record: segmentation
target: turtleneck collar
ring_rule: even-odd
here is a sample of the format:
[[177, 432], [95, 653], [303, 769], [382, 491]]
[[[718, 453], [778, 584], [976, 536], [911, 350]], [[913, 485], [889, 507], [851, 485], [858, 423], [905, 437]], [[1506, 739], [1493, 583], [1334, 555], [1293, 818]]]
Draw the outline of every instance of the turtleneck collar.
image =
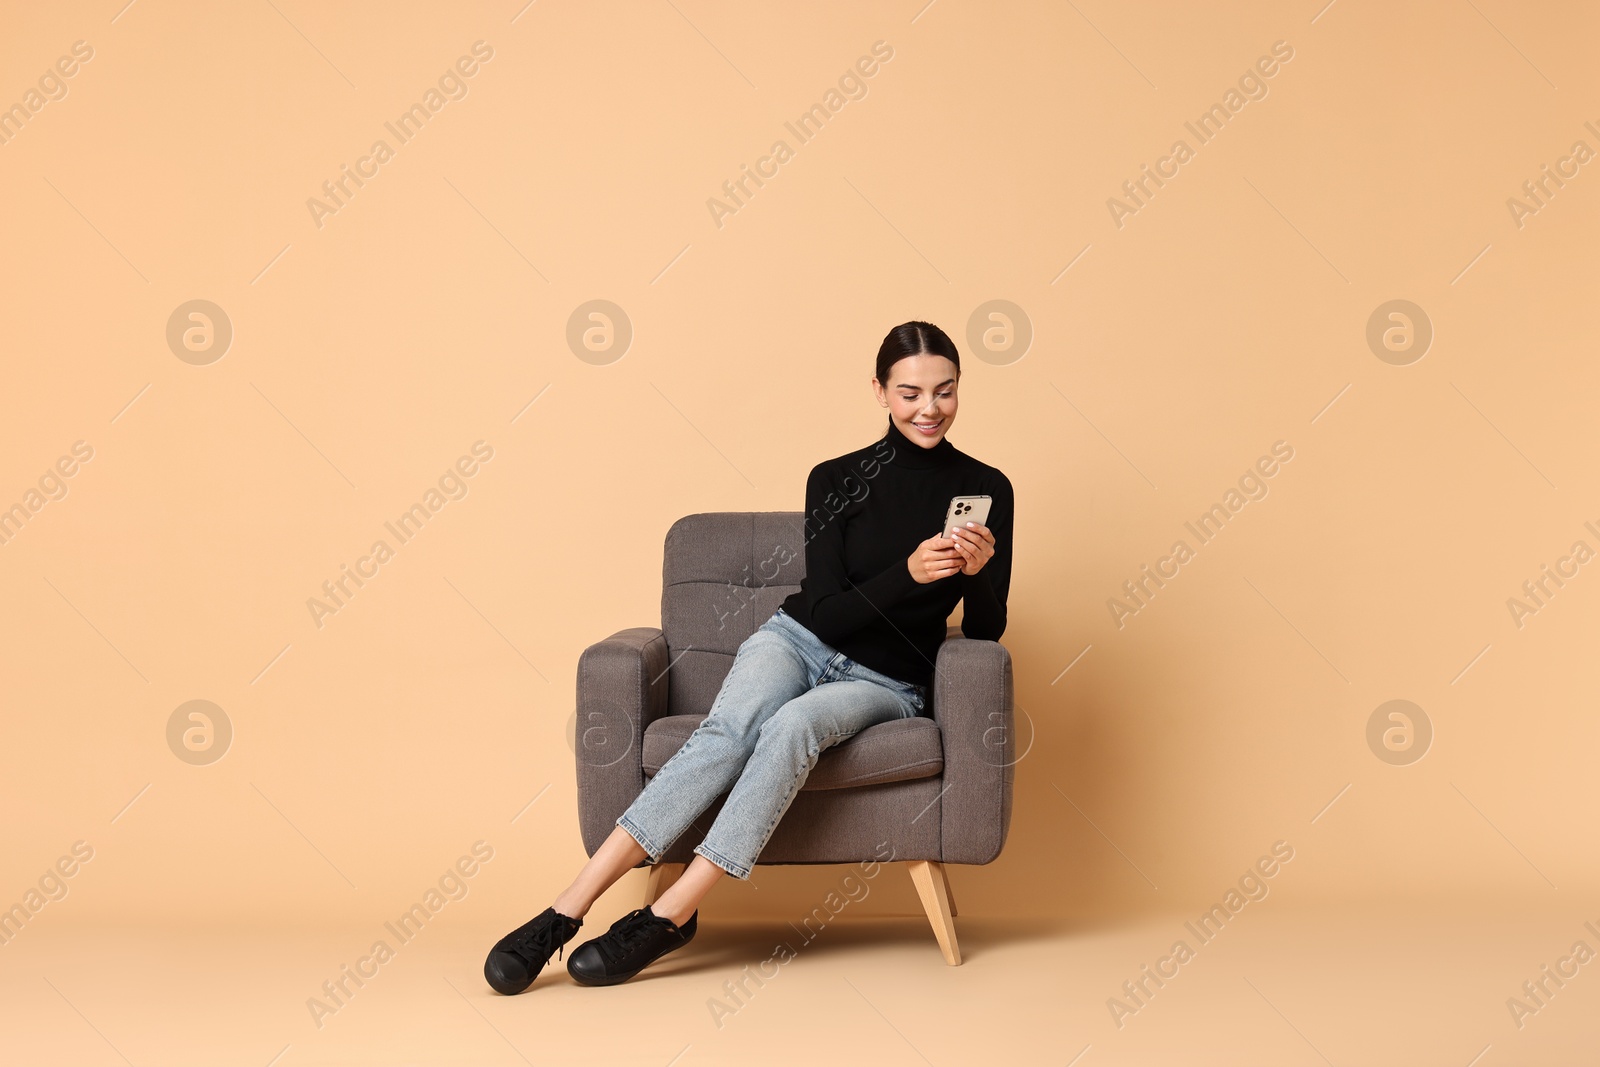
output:
[[906, 437], [890, 416], [884, 439], [894, 448], [894, 457], [890, 463], [909, 469], [933, 469], [948, 466], [957, 459], [957, 452], [946, 436], [941, 438], [938, 444], [930, 448]]

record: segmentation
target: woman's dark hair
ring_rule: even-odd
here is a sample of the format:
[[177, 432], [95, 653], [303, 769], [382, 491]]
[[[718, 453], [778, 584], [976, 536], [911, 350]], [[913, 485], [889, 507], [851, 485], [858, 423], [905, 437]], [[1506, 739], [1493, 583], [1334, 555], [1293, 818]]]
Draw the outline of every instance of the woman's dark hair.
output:
[[876, 360], [876, 377], [881, 386], [887, 388], [890, 369], [900, 359], [921, 354], [944, 356], [955, 365], [958, 378], [960, 373], [960, 361], [956, 346], [947, 334], [938, 327], [928, 322], [913, 320], [894, 327], [883, 340]]

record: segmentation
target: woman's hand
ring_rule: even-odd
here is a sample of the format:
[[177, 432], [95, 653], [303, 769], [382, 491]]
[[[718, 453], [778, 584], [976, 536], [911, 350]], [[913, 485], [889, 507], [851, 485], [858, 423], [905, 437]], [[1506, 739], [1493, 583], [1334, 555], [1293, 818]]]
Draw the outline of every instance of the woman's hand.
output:
[[908, 569], [918, 584], [925, 584], [960, 573], [976, 575], [994, 554], [994, 536], [986, 526], [970, 522], [952, 532], [954, 536], [939, 536], [923, 541], [908, 559]]
[[995, 539], [992, 533], [985, 525], [969, 522], [953, 531], [954, 537], [934, 539], [940, 542], [954, 546], [962, 559], [961, 574], [976, 575], [994, 554]]
[[961, 570], [963, 563], [961, 555], [950, 538], [937, 535], [920, 543], [917, 548], [907, 559], [908, 570], [917, 583], [926, 584], [954, 575]]

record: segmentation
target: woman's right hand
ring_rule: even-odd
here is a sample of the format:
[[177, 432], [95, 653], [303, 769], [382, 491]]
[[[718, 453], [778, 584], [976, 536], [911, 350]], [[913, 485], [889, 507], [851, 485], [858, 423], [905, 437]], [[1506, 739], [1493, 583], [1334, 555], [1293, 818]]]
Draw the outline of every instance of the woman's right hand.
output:
[[950, 537], [936, 536], [920, 543], [917, 548], [907, 559], [908, 570], [917, 584], [927, 584], [960, 572], [966, 562]]

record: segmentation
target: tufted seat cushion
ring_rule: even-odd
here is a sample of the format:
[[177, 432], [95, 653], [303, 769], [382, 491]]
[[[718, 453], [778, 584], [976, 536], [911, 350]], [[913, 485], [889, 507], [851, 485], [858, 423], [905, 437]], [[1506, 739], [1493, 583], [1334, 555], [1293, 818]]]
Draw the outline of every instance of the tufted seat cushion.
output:
[[[919, 716], [876, 724], [823, 751], [801, 791], [829, 790], [939, 776], [943, 771], [944, 761], [939, 727], [931, 717]], [[652, 778], [664, 763], [676, 752], [706, 717], [698, 713], [659, 717], [646, 728], [642, 750], [644, 776]]]

